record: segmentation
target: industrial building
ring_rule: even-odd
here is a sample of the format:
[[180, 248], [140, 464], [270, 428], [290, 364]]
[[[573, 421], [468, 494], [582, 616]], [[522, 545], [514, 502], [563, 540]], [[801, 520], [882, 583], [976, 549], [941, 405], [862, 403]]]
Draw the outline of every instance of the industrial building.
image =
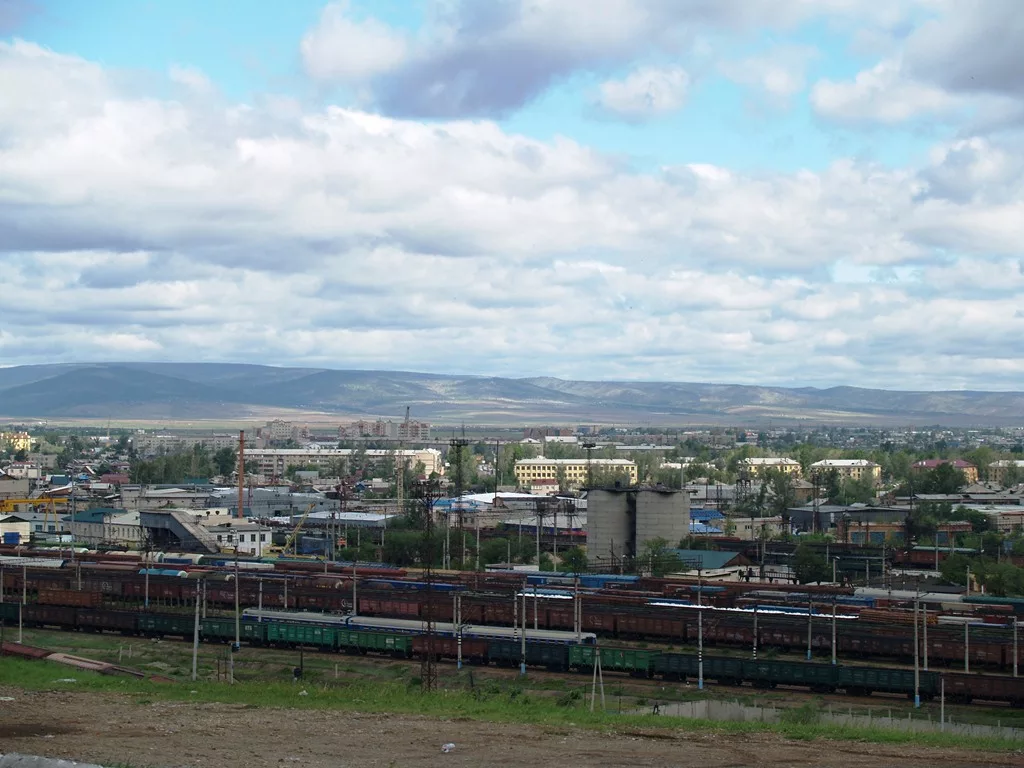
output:
[[636, 556], [650, 540], [664, 539], [674, 545], [690, 533], [690, 506], [688, 493], [661, 487], [651, 488], [615, 488], [591, 489], [588, 493], [588, 509], [587, 550], [591, 562], [599, 566], [613, 565]]

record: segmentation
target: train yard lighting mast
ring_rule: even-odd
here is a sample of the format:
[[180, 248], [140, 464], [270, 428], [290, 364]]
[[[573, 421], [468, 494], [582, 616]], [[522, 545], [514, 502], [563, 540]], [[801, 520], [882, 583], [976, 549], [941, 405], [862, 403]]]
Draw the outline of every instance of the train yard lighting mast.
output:
[[918, 629], [919, 599], [915, 596], [914, 607], [914, 630], [913, 634], [914, 648], [914, 704], [915, 708], [920, 708], [920, 677], [919, 654], [919, 636]]
[[704, 685], [703, 644], [703, 628], [702, 585], [702, 572], [700, 566], [698, 566], [698, 689], [703, 691]]

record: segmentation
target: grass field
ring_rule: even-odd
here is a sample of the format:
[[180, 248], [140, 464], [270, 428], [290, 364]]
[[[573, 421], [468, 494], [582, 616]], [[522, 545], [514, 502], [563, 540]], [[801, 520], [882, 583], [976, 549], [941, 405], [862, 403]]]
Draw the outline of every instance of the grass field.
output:
[[[605, 683], [608, 712], [589, 711], [590, 677], [530, 674], [524, 680], [508, 669], [439, 667], [438, 690], [429, 694], [421, 690], [418, 663], [406, 661], [269, 649], [246, 649], [235, 655], [236, 684], [226, 683], [227, 653], [225, 647], [201, 647], [198, 681], [191, 682], [191, 649], [188, 643], [37, 630], [25, 632], [25, 643], [110, 661], [175, 679], [173, 683], [100, 675], [49, 662], [0, 657], [0, 679], [3, 685], [30, 690], [118, 693], [140, 704], [158, 701], [184, 701], [301, 709], [323, 709], [367, 713], [390, 713], [552, 726], [673, 731], [709, 730], [722, 733], [770, 732], [792, 739], [828, 739], [998, 751], [1021, 750], [1021, 742], [937, 733], [910, 733], [884, 728], [849, 728], [816, 722], [816, 714], [828, 706], [822, 697], [788, 696], [793, 712], [779, 723], [716, 722], [622, 713], [660, 703], [712, 696], [748, 703], [786, 705], [786, 694], [769, 695], [727, 688], [706, 690], [607, 676]], [[1015, 725], [1016, 710], [993, 710], [992, 722], [1001, 714], [1003, 725]], [[889, 700], [879, 705], [906, 714], [904, 702]], [[292, 669], [301, 663], [305, 672], [299, 682], [292, 681]]]

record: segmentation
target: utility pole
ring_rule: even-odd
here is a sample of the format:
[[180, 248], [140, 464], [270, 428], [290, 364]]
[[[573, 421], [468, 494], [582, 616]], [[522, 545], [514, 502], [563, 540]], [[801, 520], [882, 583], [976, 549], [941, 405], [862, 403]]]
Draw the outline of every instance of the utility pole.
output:
[[703, 646], [703, 623], [702, 618], [703, 614], [702, 599], [702, 575], [701, 568], [698, 566], [698, 689], [703, 690], [704, 684]]
[[236, 517], [241, 520], [244, 515], [244, 501], [245, 467], [244, 455], [245, 443], [245, 433], [243, 429], [239, 434], [238, 469], [238, 505]]
[[837, 627], [836, 620], [836, 599], [833, 595], [832, 610], [831, 643], [831, 662], [834, 667], [837, 663], [837, 636], [836, 631]]
[[914, 609], [914, 704], [915, 708], [920, 708], [920, 681], [919, 658], [919, 640], [918, 625], [919, 599], [915, 596]]
[[753, 648], [752, 657], [755, 662], [757, 658], [758, 636], [758, 604], [755, 602], [753, 610]]
[[808, 608], [807, 641], [807, 660], [812, 660], [812, 630], [813, 608], [813, 603], [809, 597]]
[[520, 670], [520, 675], [525, 677], [526, 673], [526, 642], [527, 624], [526, 591], [525, 580], [521, 591], [522, 597], [522, 622], [521, 645]]
[[969, 624], [965, 622], [964, 625], [964, 669], [965, 673], [969, 673], [970, 669], [969, 662]]
[[434, 692], [437, 684], [437, 662], [435, 644], [434, 604], [433, 583], [433, 559], [434, 549], [433, 520], [435, 496], [432, 485], [429, 481], [421, 486], [422, 500], [424, 515], [424, 550], [423, 565], [425, 585], [424, 594], [425, 598], [422, 608], [424, 651], [421, 664], [421, 687], [424, 692]]
[[196, 682], [197, 678], [197, 662], [199, 642], [200, 626], [200, 586], [197, 581], [195, 599], [195, 611], [193, 633], [192, 665], [191, 680]]
[[457, 532], [462, 550], [461, 562], [464, 568], [467, 558], [467, 549], [464, 528], [464, 502], [463, 498], [464, 488], [464, 458], [465, 448], [469, 445], [469, 441], [465, 438], [465, 431], [463, 426], [463, 436], [458, 438], [453, 437], [449, 442], [450, 452], [455, 471], [455, 498], [458, 504], [457, 517]]

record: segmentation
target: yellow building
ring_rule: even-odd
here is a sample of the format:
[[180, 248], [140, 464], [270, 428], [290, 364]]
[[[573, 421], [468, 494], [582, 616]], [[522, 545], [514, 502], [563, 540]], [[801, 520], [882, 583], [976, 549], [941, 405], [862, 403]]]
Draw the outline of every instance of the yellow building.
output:
[[741, 460], [739, 464], [741, 469], [745, 468], [754, 474], [762, 478], [768, 471], [779, 471], [798, 478], [802, 470], [799, 462], [790, 458], [776, 457], [752, 457]]
[[881, 481], [881, 467], [876, 463], [863, 459], [827, 459], [810, 464], [811, 474], [823, 475], [828, 472], [835, 470], [842, 479], [858, 480], [869, 479], [873, 485], [879, 485]]
[[21, 451], [30, 452], [33, 440], [28, 432], [5, 432], [0, 434], [0, 446], [6, 446], [15, 451]]
[[635, 462], [625, 459], [580, 459], [551, 459], [543, 457], [518, 460], [514, 469], [517, 485], [521, 487], [528, 487], [538, 480], [558, 480], [562, 475], [568, 487], [586, 486], [588, 475], [588, 464], [597, 476], [612, 472], [628, 475], [630, 484], [634, 485], [639, 481]]
[[1024, 478], [1024, 461], [1020, 460], [999, 460], [989, 464], [988, 469], [988, 480], [1006, 486], [1008, 478], [1017, 482]]
[[961, 459], [925, 459], [913, 463], [911, 467], [912, 472], [920, 474], [930, 471], [941, 465], [947, 464], [952, 466], [957, 470], [963, 473], [966, 484], [972, 484], [977, 483], [979, 478], [977, 467], [970, 463]]

